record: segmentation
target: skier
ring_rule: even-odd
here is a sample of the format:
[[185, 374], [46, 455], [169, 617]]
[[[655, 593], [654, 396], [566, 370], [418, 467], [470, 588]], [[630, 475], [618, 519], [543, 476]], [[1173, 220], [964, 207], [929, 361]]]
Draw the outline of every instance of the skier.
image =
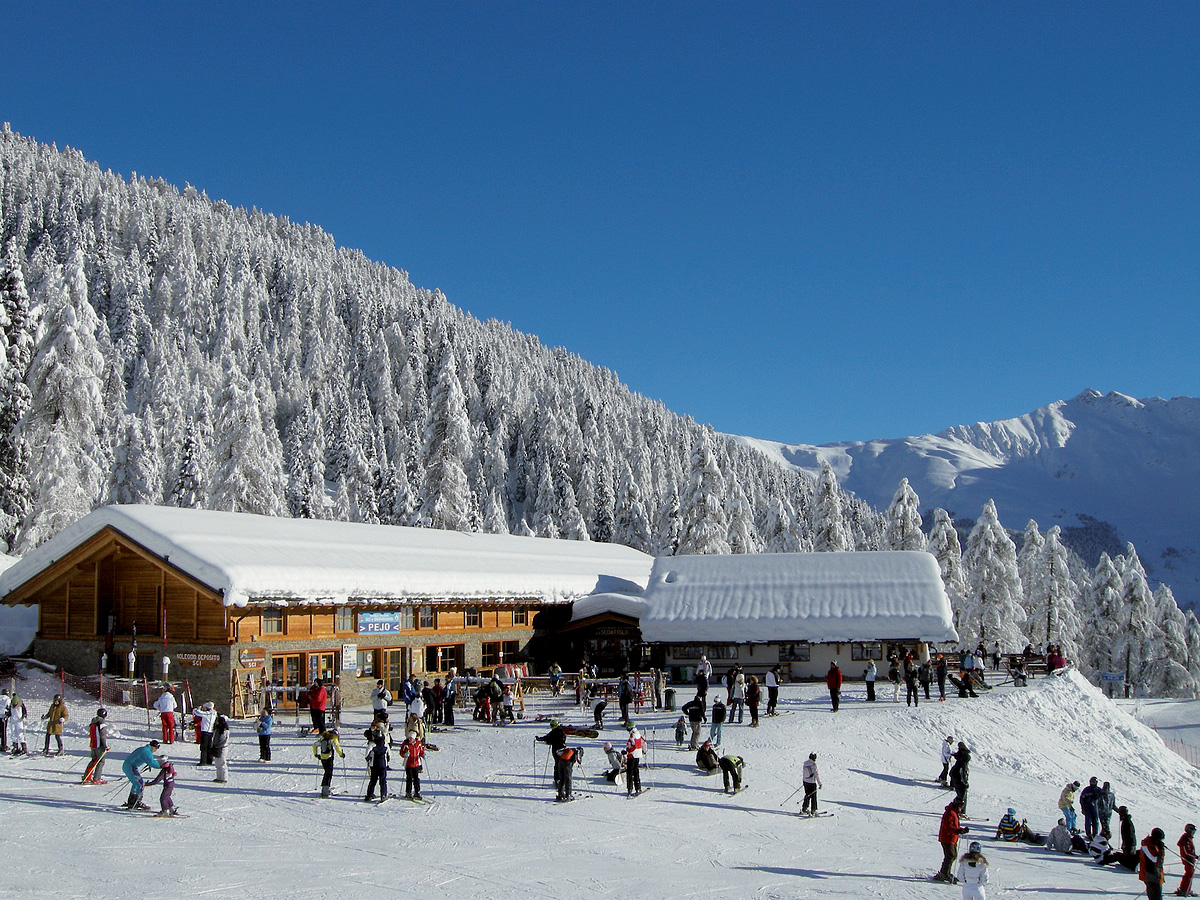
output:
[[957, 878], [951, 873], [951, 869], [957, 857], [957, 848], [960, 835], [968, 832], [970, 828], [960, 823], [961, 801], [956, 797], [946, 806], [942, 816], [938, 836], [938, 840], [942, 847], [943, 853], [943, 861], [941, 867], [933, 880], [953, 883], [957, 883]]
[[47, 722], [44, 748], [42, 756], [51, 756], [49, 748], [52, 735], [57, 743], [57, 751], [55, 755], [63, 754], [63, 744], [62, 740], [63, 724], [68, 718], [68, 711], [61, 695], [55, 694], [48, 710], [41, 718]]
[[843, 681], [842, 674], [835, 659], [831, 664], [826, 676], [826, 683], [831, 699], [832, 711], [836, 713], [839, 707], [840, 693]]
[[1161, 828], [1155, 828], [1141, 843], [1139, 858], [1139, 879], [1145, 884], [1146, 896], [1151, 900], [1162, 900], [1162, 885], [1165, 879], [1164, 870], [1166, 848], [1164, 844], [1165, 834]]
[[215, 783], [226, 783], [228, 776], [228, 756], [227, 751], [229, 732], [229, 721], [224, 715], [218, 715], [214, 724], [212, 732], [210, 753], [215, 766]]
[[714, 774], [720, 766], [718, 757], [710, 741], [705, 741], [697, 751], [696, 762], [697, 766], [705, 775]]
[[630, 719], [629, 708], [630, 704], [633, 700], [633, 692], [629, 677], [629, 673], [623, 673], [619, 681], [617, 689], [617, 697], [621, 715], [621, 723], [627, 723]]
[[313, 754], [321, 763], [323, 770], [320, 797], [325, 798], [331, 797], [331, 786], [333, 774], [333, 758], [335, 753], [344, 760], [345, 755], [341, 747], [337, 727], [332, 727], [322, 733], [313, 745]]
[[555, 660], [551, 665], [548, 671], [548, 678], [550, 690], [552, 696], [558, 696], [561, 689], [561, 684], [562, 668]]
[[705, 655], [702, 655], [696, 672], [695, 681], [697, 688], [697, 694], [707, 706], [707, 696], [709, 681], [712, 675], [712, 666]]
[[675, 741], [678, 749], [682, 749], [686, 738], [686, 734], [687, 730], [685, 717], [681, 715], [675, 723], [674, 732]]
[[573, 755], [567, 756], [566, 735], [564, 730], [557, 720], [550, 720], [550, 731], [546, 734], [535, 738], [538, 742], [546, 743], [554, 757], [554, 783], [556, 790], [556, 799], [559, 803], [573, 799], [572, 788], [572, 775]]
[[948, 672], [948, 665], [946, 660], [944, 654], [938, 654], [937, 662], [935, 668], [935, 675], [939, 691], [939, 702], [945, 702], [946, 699], [945, 690]]
[[954, 761], [949, 774], [949, 785], [956, 793], [956, 799], [960, 802], [959, 810], [962, 815], [966, 815], [968, 789], [969, 789], [969, 768], [971, 756], [970, 751], [964, 742], [960, 741], [957, 749], [953, 755]]
[[898, 702], [898, 694], [901, 681], [900, 671], [897, 659], [894, 656], [889, 659], [889, 665], [888, 678], [893, 687], [893, 702]]
[[917, 670], [917, 678], [927, 701], [931, 700], [932, 667], [930, 661], [927, 659], [920, 664]]
[[175, 714], [178, 707], [178, 703], [170, 686], [166, 685], [162, 692], [153, 704], [153, 709], [159, 712], [162, 732], [162, 743], [167, 744], [173, 744], [176, 737], [176, 721]]
[[1100, 826], [1100, 832], [1107, 838], [1111, 838], [1110, 822], [1112, 813], [1116, 806], [1115, 793], [1108, 781], [1103, 783], [1097, 803]]
[[750, 676], [746, 689], [746, 701], [750, 711], [751, 719], [751, 727], [759, 727], [759, 707], [761, 699], [761, 689], [758, 681], [757, 676]]
[[1197, 896], [1191, 890], [1197, 857], [1193, 839], [1197, 827], [1193, 824], [1189, 823], [1185, 827], [1184, 831], [1178, 840], [1179, 855], [1182, 862], [1184, 870], [1181, 882], [1174, 894], [1178, 896]]
[[630, 734], [625, 748], [626, 764], [626, 780], [627, 796], [635, 796], [642, 792], [640, 773], [641, 764], [646, 755], [646, 744], [640, 732], [633, 722], [627, 722], [627, 728]]
[[273, 713], [268, 709], [264, 709], [257, 720], [256, 733], [258, 737], [260, 752], [259, 762], [271, 762], [271, 738], [273, 723]]
[[443, 724], [450, 727], [454, 726], [454, 707], [457, 697], [458, 686], [457, 681], [456, 668], [453, 667], [448, 671], [443, 698], [443, 714], [442, 718]]
[[1048, 849], [1069, 855], [1073, 854], [1071, 835], [1065, 824], [1065, 819], [1060, 818], [1056, 826], [1052, 828], [1047, 837], [1046, 844]]
[[876, 698], [875, 691], [875, 684], [877, 676], [877, 671], [874, 660], [870, 660], [864, 674], [864, 679], [866, 686], [866, 702], [875, 702]]
[[742, 774], [744, 767], [744, 760], [741, 756], [725, 755], [719, 761], [723, 778], [724, 792], [729, 793], [732, 786], [732, 793], [736, 793], [742, 789]]
[[967, 854], [963, 856], [959, 862], [957, 874], [957, 879], [962, 885], [962, 894], [963, 900], [986, 900], [986, 893], [985, 888], [989, 879], [988, 862], [982, 854], [982, 849], [979, 841], [972, 841], [969, 845]]
[[624, 753], [615, 749], [611, 742], [607, 741], [603, 743], [603, 748], [609, 763], [609, 769], [605, 774], [605, 778], [611, 783], [616, 783], [618, 776], [625, 772], [626, 768], [626, 758]]
[[85, 771], [82, 779], [82, 783], [101, 784], [107, 783], [102, 779], [103, 769], [103, 763], [108, 751], [108, 737], [109, 727], [107, 723], [107, 710], [101, 706], [89, 725], [89, 745], [91, 753], [91, 759]]
[[29, 754], [25, 737], [25, 725], [28, 715], [28, 710], [22, 699], [14, 692], [11, 697], [8, 713], [10, 746], [14, 757]]
[[199, 724], [200, 732], [199, 748], [200, 758], [198, 766], [203, 767], [212, 765], [212, 756], [211, 752], [212, 740], [212, 733], [217, 717], [213, 701], [208, 701], [197, 709], [193, 710], [193, 716]]
[[376, 733], [374, 741], [366, 752], [366, 762], [370, 775], [364, 802], [371, 802], [374, 798], [375, 788], [378, 783], [381, 802], [388, 798], [387, 785], [387, 773], [390, 763], [390, 753], [383, 733]]
[[1101, 789], [1098, 785], [1098, 778], [1094, 776], [1089, 779], [1089, 785], [1083, 789], [1079, 796], [1080, 809], [1084, 814], [1086, 839], [1090, 841], [1100, 830], [1099, 822], [1098, 807]]
[[729, 720], [731, 724], [736, 720], [737, 724], [743, 724], [746, 695], [746, 680], [744, 674], [738, 666], [733, 674], [730, 695]]
[[1077, 832], [1077, 818], [1074, 804], [1076, 793], [1080, 786], [1080, 782], [1074, 781], [1066, 784], [1058, 800], [1058, 806], [1066, 820], [1068, 829], [1073, 832]]
[[953, 736], [947, 735], [941, 747], [940, 753], [940, 757], [942, 765], [941, 773], [936, 780], [940, 783], [946, 784], [954, 747]]
[[313, 734], [321, 734], [325, 732], [326, 716], [326, 710], [329, 697], [328, 692], [321, 679], [315, 678], [307, 693]]
[[144, 789], [144, 781], [141, 774], [141, 767], [160, 768], [161, 764], [155, 754], [160, 745], [157, 740], [151, 740], [147, 745], [140, 747], [128, 755], [122, 765], [122, 771], [130, 783], [130, 795], [123, 806], [128, 809], [149, 810], [148, 806], [142, 802], [142, 796]]
[[710, 726], [710, 739], [715, 746], [720, 746], [722, 742], [723, 723], [725, 723], [727, 714], [727, 708], [718, 695], [714, 700], [712, 708], [712, 718]]
[[682, 706], [681, 711], [686, 714], [691, 727], [691, 734], [689, 746], [689, 750], [697, 750], [699, 746], [699, 741], [702, 724], [706, 709], [704, 697], [698, 693], [696, 697]]
[[1121, 841], [1121, 852], [1120, 863], [1132, 872], [1138, 868], [1138, 851], [1136, 833], [1136, 829], [1130, 812], [1126, 806], [1118, 806], [1117, 811], [1120, 823]]
[[602, 729], [604, 712], [607, 706], [607, 701], [600, 699], [595, 705], [593, 709], [594, 720], [594, 724], [597, 729]]
[[777, 664], [768, 671], [766, 678], [766, 683], [768, 695], [768, 701], [766, 715], [772, 717], [777, 715], [777, 707], [779, 692], [779, 686], [780, 666]]
[[440, 678], [435, 678], [433, 687], [431, 692], [432, 700], [431, 710], [432, 724], [441, 724], [443, 719], [444, 697], [445, 691], [441, 683]]
[[501, 712], [499, 724], [511, 723], [515, 724], [514, 703], [514, 699], [510, 685], [505, 685], [501, 701]]
[[372, 704], [373, 713], [377, 715], [380, 712], [386, 712], [392, 701], [392, 696], [386, 687], [383, 679], [378, 679], [376, 686], [371, 692], [370, 696]]
[[817, 803], [817, 790], [823, 786], [820, 778], [816, 760], [818, 755], [813, 751], [804, 763], [802, 769], [802, 783], [804, 791], [804, 796], [802, 804], [801, 815], [815, 816], [818, 812]]
[[160, 797], [160, 811], [157, 816], [176, 816], [180, 814], [178, 809], [173, 800], [173, 793], [176, 777], [176, 770], [166, 754], [162, 754], [158, 758], [160, 765], [160, 772], [146, 785], [151, 786], [162, 783], [163, 787]]
[[0, 753], [8, 753], [8, 715], [11, 703], [8, 688], [0, 689]]
[[906, 659], [904, 677], [906, 692], [906, 705], [911, 706], [915, 704], [919, 707], [918, 676], [917, 667]]

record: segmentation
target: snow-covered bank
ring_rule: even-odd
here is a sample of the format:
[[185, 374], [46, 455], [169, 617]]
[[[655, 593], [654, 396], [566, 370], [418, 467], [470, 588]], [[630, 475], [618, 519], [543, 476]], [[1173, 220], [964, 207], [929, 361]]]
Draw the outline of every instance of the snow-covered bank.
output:
[[[426, 807], [395, 800], [379, 807], [359, 803], [365, 710], [349, 713], [343, 732], [348, 757], [337, 783], [351, 793], [330, 801], [315, 800], [318, 765], [289, 719], [276, 728], [274, 763], [258, 763], [251, 722], [234, 722], [231, 782], [213, 785], [210, 770], [193, 768], [197, 748], [179, 743], [168, 750], [182, 765], [175, 799], [191, 818], [170, 822], [120, 812], [119, 759], [147, 738], [145, 711], [113, 710], [120, 729], [105, 787], [75, 786], [86, 755], [84, 729], [95, 703], [69, 691], [68, 756], [0, 761], [0, 789], [6, 822], [20, 852], [9, 856], [0, 896], [34, 897], [53, 885], [60, 897], [276, 897], [315, 898], [358, 888], [380, 895], [466, 898], [593, 897], [917, 898], [958, 897], [957, 890], [926, 881], [941, 859], [935, 836], [941, 809], [951, 796], [934, 785], [939, 741], [949, 733], [975, 747], [969, 812], [992, 822], [975, 828], [995, 869], [992, 897], [1108, 896], [1140, 894], [1135, 877], [1034, 848], [991, 841], [997, 817], [1010, 805], [1044, 833], [1058, 816], [1054, 803], [1065, 780], [1095, 775], [1114, 784], [1119, 802], [1130, 805], [1140, 834], [1162, 826], [1172, 842], [1200, 805], [1200, 777], [1143, 727], [1075, 675], [998, 688], [975, 700], [924, 703], [916, 710], [889, 701], [865, 704], [860, 685], [851, 685], [836, 716], [821, 686], [786, 686], [779, 718], [725, 727], [725, 749], [746, 756], [748, 790], [732, 798], [721, 793], [719, 779], [699, 776], [691, 753], [674, 750], [673, 714], [643, 712], [636, 717], [652, 742], [652, 766], [643, 777], [651, 792], [631, 802], [602, 780], [600, 740], [578, 740], [589, 750], [575, 788], [591, 798], [567, 806], [553, 803], [545, 747], [533, 740], [548, 724], [528, 720], [506, 728], [476, 727], [429, 736], [442, 750], [428, 755]], [[787, 803], [809, 750], [817, 752], [824, 784], [820, 803], [837, 816], [813, 821], [795, 817], [799, 796]], [[58, 682], [33, 672], [17, 689], [28, 698], [35, 726]], [[585, 721], [566, 701], [531, 700], [527, 712]], [[623, 730], [610, 726], [604, 736], [620, 740]]]

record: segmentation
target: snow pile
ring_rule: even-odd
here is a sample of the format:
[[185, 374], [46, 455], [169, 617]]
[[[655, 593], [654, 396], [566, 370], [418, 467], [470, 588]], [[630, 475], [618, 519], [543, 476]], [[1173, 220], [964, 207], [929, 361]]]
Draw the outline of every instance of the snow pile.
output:
[[[906, 707], [882, 687], [880, 703], [866, 704], [860, 684], [848, 686], [836, 716], [821, 685], [784, 685], [779, 718], [763, 719], [760, 728], [726, 723], [722, 749], [745, 757], [747, 790], [732, 798], [694, 768], [694, 753], [675, 751], [672, 726], [679, 713], [638, 711], [635, 718], [650, 742], [649, 793], [632, 802], [602, 778], [601, 740], [623, 741], [624, 730], [611, 723], [599, 739], [574, 738], [587, 752], [575, 788], [588, 799], [568, 805], [553, 804], [546, 747], [531, 740], [549, 729], [539, 714], [581, 725], [592, 717], [563, 698], [529, 695], [526, 720], [506, 728], [483, 727], [463, 716], [458, 730], [429, 734], [441, 750], [427, 754], [423, 791], [433, 804], [362, 804], [365, 710], [351, 711], [342, 719], [346, 764], [338, 763], [335, 787], [348, 792], [327, 802], [314, 799], [318, 768], [291, 714], [276, 723], [272, 763], [259, 763], [251, 721], [232, 723], [230, 784], [212, 784], [212, 770], [195, 768], [195, 745], [178, 743], [168, 748], [180, 771], [175, 799], [190, 818], [168, 822], [114, 810], [126, 793], [118, 762], [147, 738], [145, 711], [116, 707], [110, 717], [119, 729], [103, 787], [75, 786], [86, 755], [83, 731], [96, 703], [68, 689], [67, 757], [0, 761], [6, 828], [20, 843], [19, 859], [5, 869], [4, 889], [16, 896], [39, 896], [51, 872], [57, 897], [176, 899], [181, 890], [209, 897], [318, 900], [337, 883], [364, 885], [374, 895], [410, 894], [471, 900], [600, 895], [627, 898], [697, 897], [943, 900], [958, 893], [928, 881], [942, 856], [935, 839], [941, 810], [951, 795], [933, 784], [940, 742], [949, 733], [973, 745], [969, 838], [982, 840], [993, 870], [992, 897], [1044, 898], [1139, 893], [1135, 876], [1095, 867], [1088, 860], [993, 840], [996, 818], [1010, 805], [1043, 834], [1057, 818], [1056, 800], [1064, 782], [1096, 775], [1113, 783], [1119, 801], [1131, 807], [1140, 837], [1157, 825], [1173, 841], [1200, 804], [1200, 780], [1148, 730], [1073, 674], [1034, 680], [1027, 689], [1001, 685], [975, 699]], [[797, 819], [800, 767], [809, 751], [817, 752], [822, 779], [820, 806], [836, 815], [816, 820]], [[16, 686], [29, 703], [35, 749], [41, 749], [40, 717], [59, 683], [49, 674], [32, 672]], [[169, 843], [170, 871], [139, 862], [122, 849]], [[1173, 720], [1200, 722], [1200, 702], [1176, 701]], [[1168, 867], [1168, 890], [1174, 890], [1178, 865]], [[157, 788], [146, 799], [157, 807]]]

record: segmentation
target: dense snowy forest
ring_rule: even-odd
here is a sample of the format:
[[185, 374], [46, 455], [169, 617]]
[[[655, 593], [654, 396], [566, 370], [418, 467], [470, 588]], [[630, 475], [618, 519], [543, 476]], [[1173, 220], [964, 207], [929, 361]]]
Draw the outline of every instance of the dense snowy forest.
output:
[[930, 549], [939, 559], [965, 643], [1000, 641], [1007, 650], [1054, 640], [1093, 678], [1101, 671], [1129, 672], [1131, 683], [1151, 694], [1192, 694], [1200, 680], [1200, 628], [1194, 615], [1181, 613], [1165, 585], [1152, 594], [1134, 549], [1089, 571], [1060, 541], [1058, 529], [1026, 528], [1019, 553], [990, 502], [968, 534], [939, 509], [923, 534], [918, 499], [905, 480], [885, 515], [840, 490], [828, 465], [815, 481], [623, 387], [614, 373], [492, 320], [481, 322], [451, 305], [442, 294], [413, 287], [405, 274], [340, 247], [319, 228], [212, 201], [198, 190], [103, 171], [78, 153], [24, 139], [5, 126], [0, 140], [0, 548], [24, 553], [95, 507], [107, 503], [160, 503], [269, 514], [618, 542], [655, 554]]

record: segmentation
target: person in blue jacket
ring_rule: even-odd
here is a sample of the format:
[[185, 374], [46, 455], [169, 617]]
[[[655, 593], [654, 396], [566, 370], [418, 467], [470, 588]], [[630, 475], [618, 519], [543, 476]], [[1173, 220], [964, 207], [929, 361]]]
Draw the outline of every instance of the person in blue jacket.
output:
[[129, 797], [123, 806], [128, 809], [149, 810], [148, 806], [142, 802], [144, 783], [141, 773], [142, 767], [161, 768], [161, 763], [154, 753], [161, 746], [157, 740], [152, 740], [146, 745], [138, 748], [127, 756], [122, 765], [122, 771], [130, 783], [131, 788]]

